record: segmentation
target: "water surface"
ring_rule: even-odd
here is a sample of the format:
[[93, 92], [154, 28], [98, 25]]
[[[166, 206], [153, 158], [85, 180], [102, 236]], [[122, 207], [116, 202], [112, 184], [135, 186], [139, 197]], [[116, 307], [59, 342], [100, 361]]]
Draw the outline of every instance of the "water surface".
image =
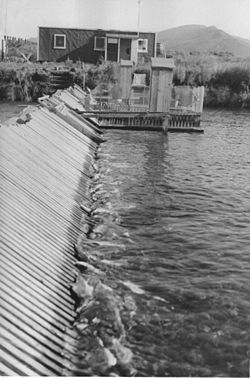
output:
[[168, 376], [248, 376], [250, 352], [250, 246], [250, 116], [226, 111], [208, 112], [203, 115], [205, 134], [170, 134], [166, 136], [157, 132], [107, 131], [105, 135], [109, 141], [102, 145], [99, 163], [102, 175], [102, 183], [112, 212], [117, 215], [110, 222], [109, 237], [123, 244], [124, 248], [113, 249], [106, 253], [110, 281], [116, 289], [117, 293], [131, 301], [135, 309], [132, 318], [125, 320], [128, 344], [135, 356], [135, 364], [139, 375]]
[[[139, 376], [249, 376], [250, 340], [250, 181], [250, 115], [225, 111], [210, 112], [203, 114], [205, 134], [170, 134], [166, 136], [158, 132], [107, 131], [104, 136], [109, 140], [102, 145], [99, 158], [101, 194], [104, 207], [110, 211], [96, 217], [95, 221], [108, 225], [107, 233], [100, 238], [109, 241], [106, 247], [92, 249], [91, 254], [100, 256], [106, 276], [104, 280], [126, 306], [120, 311], [126, 332], [126, 346], [133, 351], [133, 364]], [[7, 104], [0, 116], [2, 122], [14, 110]], [[20, 112], [20, 107], [15, 107], [16, 114]]]

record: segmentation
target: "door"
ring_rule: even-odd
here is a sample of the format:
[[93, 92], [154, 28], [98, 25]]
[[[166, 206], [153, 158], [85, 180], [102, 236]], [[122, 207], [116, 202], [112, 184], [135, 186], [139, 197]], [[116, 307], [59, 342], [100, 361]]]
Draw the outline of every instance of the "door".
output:
[[137, 58], [138, 54], [137, 50], [138, 46], [138, 41], [137, 39], [133, 39], [131, 45], [131, 61], [135, 62], [136, 64], [137, 62]]
[[129, 39], [122, 38], [120, 41], [120, 59], [126, 60], [130, 60], [131, 58], [131, 40]]
[[118, 60], [118, 39], [116, 38], [108, 38], [107, 45], [107, 60], [117, 62]]

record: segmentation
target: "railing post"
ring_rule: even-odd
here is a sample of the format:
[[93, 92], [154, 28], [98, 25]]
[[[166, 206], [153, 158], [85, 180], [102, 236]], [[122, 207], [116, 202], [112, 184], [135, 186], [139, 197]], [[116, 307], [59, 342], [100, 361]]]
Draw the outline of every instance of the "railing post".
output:
[[169, 119], [168, 115], [166, 115], [163, 120], [162, 129], [164, 134], [167, 134], [168, 132]]

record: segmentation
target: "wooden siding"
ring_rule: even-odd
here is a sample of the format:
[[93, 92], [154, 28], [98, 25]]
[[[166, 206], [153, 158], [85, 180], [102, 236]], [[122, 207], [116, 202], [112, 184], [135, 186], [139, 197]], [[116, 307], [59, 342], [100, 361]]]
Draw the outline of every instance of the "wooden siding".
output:
[[[96, 64], [101, 56], [105, 57], [105, 51], [94, 51], [94, 40], [95, 36], [104, 37], [109, 34], [116, 35], [114, 34], [121, 35], [121, 39], [126, 34], [127, 36], [131, 35], [131, 39], [134, 39], [135, 32], [130, 32], [95, 29], [97, 30], [83, 29], [59, 28], [43, 27], [39, 27], [39, 54], [38, 59], [41, 61], [55, 61], [59, 62], [64, 61], [68, 58], [74, 61], [80, 60], [87, 63]], [[153, 57], [155, 53], [155, 33], [140, 33], [139, 38], [148, 39], [148, 53], [138, 53], [138, 56], [149, 56]], [[66, 36], [66, 49], [60, 49], [54, 48], [54, 34], [62, 34]]]
[[170, 107], [171, 97], [172, 86], [173, 70], [162, 70], [158, 68], [157, 69], [153, 69], [151, 78], [152, 82], [151, 88], [150, 105], [150, 111], [159, 112], [168, 112]]
[[[94, 51], [94, 37], [97, 36], [101, 37], [106, 35], [102, 31], [84, 30], [76, 29], [54, 28], [39, 28], [39, 60], [44, 61], [58, 61], [56, 62], [64, 61], [68, 58], [74, 61], [80, 60], [86, 62], [96, 64], [101, 55], [104, 56], [104, 51]], [[66, 49], [54, 49], [54, 34], [66, 34]]]
[[140, 57], [145, 57], [145, 58], [149, 56], [150, 57], [154, 57], [155, 55], [155, 47], [156, 37], [155, 33], [139, 33], [139, 38], [142, 39], [147, 39], [148, 41], [148, 49], [147, 53], [138, 52], [138, 59], [142, 58]]

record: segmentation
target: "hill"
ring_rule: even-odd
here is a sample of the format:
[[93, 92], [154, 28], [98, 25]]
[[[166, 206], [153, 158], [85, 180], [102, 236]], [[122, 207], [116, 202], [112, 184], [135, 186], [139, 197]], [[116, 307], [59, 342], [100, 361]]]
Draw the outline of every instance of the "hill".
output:
[[208, 52], [227, 52], [231, 53], [235, 56], [245, 58], [250, 56], [250, 40], [234, 36], [231, 35], [213, 26], [208, 27], [201, 25], [186, 25], [161, 31], [158, 34], [158, 42], [163, 43], [166, 51], [173, 51], [171, 50], [189, 52], [193, 51]]

